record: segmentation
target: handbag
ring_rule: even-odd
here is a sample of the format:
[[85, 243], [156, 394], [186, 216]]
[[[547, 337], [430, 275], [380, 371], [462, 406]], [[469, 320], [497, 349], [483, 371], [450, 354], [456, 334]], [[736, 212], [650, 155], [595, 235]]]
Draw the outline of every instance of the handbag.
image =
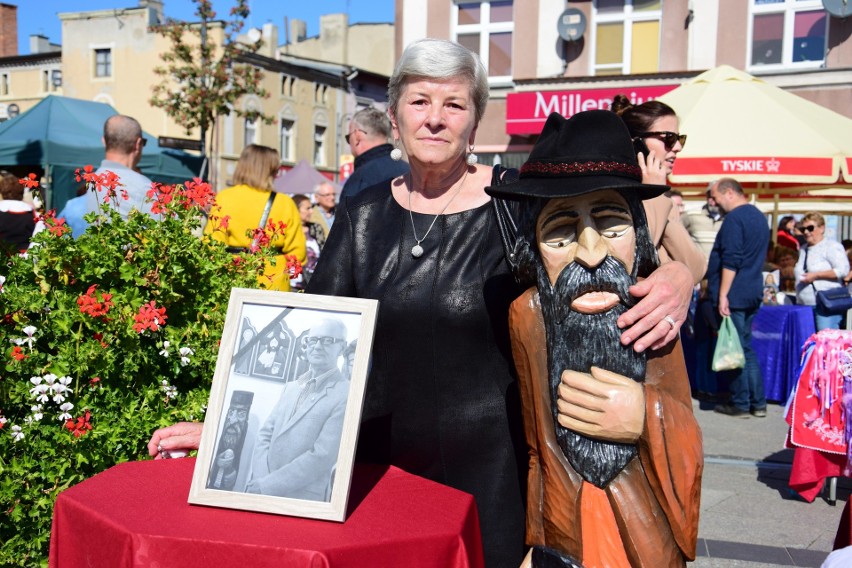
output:
[[[842, 315], [852, 308], [852, 296], [846, 286], [840, 286], [834, 287], [824, 290], [817, 290], [813, 283], [810, 283], [815, 292], [817, 309], [820, 313], [828, 315]], [[807, 261], [808, 249], [805, 249], [805, 259], [804, 264], [805, 270], [807, 273]]]
[[845, 314], [847, 310], [852, 309], [852, 296], [849, 291], [845, 286], [840, 286], [816, 292], [816, 303], [818, 308], [821, 313], [836, 315], [841, 314]]
[[741, 344], [739, 340], [739, 336], [733, 322], [729, 316], [724, 316], [721, 323], [718, 335], [717, 342], [712, 361], [712, 370], [717, 372], [722, 371], [732, 370], [744, 367], [745, 361], [744, 353]]

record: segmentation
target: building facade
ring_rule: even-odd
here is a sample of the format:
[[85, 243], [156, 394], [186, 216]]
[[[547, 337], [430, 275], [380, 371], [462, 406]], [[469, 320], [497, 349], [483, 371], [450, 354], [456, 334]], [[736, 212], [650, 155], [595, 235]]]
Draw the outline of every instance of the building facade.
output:
[[[242, 57], [236, 64], [260, 66], [264, 71], [262, 85], [269, 97], [246, 96], [234, 105], [244, 110], [251, 108], [272, 119], [271, 123], [244, 120], [233, 113], [219, 118], [207, 140], [218, 158], [210, 167], [210, 177], [218, 189], [228, 186], [240, 153], [247, 144], [256, 143], [279, 149], [284, 170], [305, 159], [330, 180], [337, 180], [348, 148], [343, 140], [351, 114], [367, 105], [383, 106], [386, 99], [387, 75], [374, 71], [391, 67], [394, 26], [387, 24], [351, 26], [358, 29], [350, 35], [345, 15], [323, 16], [325, 26], [317, 39], [301, 37], [293, 46], [279, 44], [278, 27], [270, 23], [246, 33], [252, 38], [262, 37], [264, 42], [260, 52]], [[197, 129], [188, 132], [160, 109], [150, 105], [151, 87], [163, 80], [153, 70], [163, 65], [161, 54], [171, 49], [169, 41], [151, 28], [163, 22], [162, 1], [140, 0], [138, 7], [58, 14], [63, 26], [61, 46], [32, 38], [30, 47], [47, 51], [19, 56], [14, 42], [14, 54], [0, 54], [0, 121], [10, 105], [16, 113], [26, 111], [49, 93], [110, 104], [120, 113], [136, 117], [145, 131], [155, 136], [199, 140], [200, 134]], [[353, 46], [338, 51], [336, 59], [322, 60], [332, 52], [333, 41], [318, 41], [344, 35]], [[211, 22], [207, 31], [211, 41], [220, 41], [223, 36], [222, 22]], [[385, 47], [379, 58], [364, 35], [372, 33]], [[14, 5], [0, 4], [4, 25], [14, 20]], [[13, 33], [0, 28], [0, 43]]]
[[488, 71], [491, 88], [490, 103], [477, 134], [477, 151], [484, 160], [499, 158], [505, 165], [516, 166], [525, 159], [548, 113], [554, 109], [568, 115], [583, 109], [607, 108], [614, 94], [622, 93], [640, 102], [660, 95], [703, 71], [726, 63], [848, 117], [852, 117], [852, 19], [831, 15], [820, 0], [487, 0], [396, 0], [396, 54], [416, 38], [433, 37], [455, 40], [479, 53]]

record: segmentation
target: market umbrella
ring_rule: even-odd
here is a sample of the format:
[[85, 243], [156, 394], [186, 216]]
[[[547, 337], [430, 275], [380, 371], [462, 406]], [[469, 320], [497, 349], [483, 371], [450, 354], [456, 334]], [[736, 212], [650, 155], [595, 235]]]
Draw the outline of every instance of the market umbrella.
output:
[[680, 118], [680, 132], [688, 134], [688, 142], [678, 157], [670, 178], [671, 185], [705, 184], [721, 177], [733, 177], [745, 185], [760, 192], [795, 193], [818, 187], [852, 185], [852, 120], [846, 117], [724, 64], [704, 73], [658, 98], [674, 108]]
[[315, 186], [320, 183], [325, 182], [331, 183], [335, 190], [335, 193], [339, 194], [340, 188], [336, 183], [324, 176], [304, 159], [302, 159], [291, 169], [277, 176], [273, 182], [273, 190], [280, 193], [284, 193], [292, 195], [301, 194], [309, 196], [313, 194]]

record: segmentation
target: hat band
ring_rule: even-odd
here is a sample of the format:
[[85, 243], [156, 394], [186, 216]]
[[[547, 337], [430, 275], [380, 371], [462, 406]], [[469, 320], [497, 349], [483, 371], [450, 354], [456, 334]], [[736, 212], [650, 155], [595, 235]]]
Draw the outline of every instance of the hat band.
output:
[[617, 162], [604, 162], [588, 161], [586, 162], [528, 162], [522, 165], [520, 172], [520, 176], [540, 174], [557, 176], [585, 174], [605, 174], [626, 175], [641, 181], [641, 170], [638, 166]]

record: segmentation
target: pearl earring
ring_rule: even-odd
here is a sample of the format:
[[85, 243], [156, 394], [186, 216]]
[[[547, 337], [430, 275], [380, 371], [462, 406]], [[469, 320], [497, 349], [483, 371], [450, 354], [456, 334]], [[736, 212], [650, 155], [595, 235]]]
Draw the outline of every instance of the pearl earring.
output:
[[478, 156], [474, 152], [474, 146], [470, 144], [469, 148], [469, 152], [466, 158], [466, 162], [468, 166], [475, 166], [478, 162]]
[[394, 143], [395, 147], [390, 153], [391, 159], [395, 161], [400, 161], [402, 158], [402, 152], [399, 146], [399, 140], [395, 140]]

